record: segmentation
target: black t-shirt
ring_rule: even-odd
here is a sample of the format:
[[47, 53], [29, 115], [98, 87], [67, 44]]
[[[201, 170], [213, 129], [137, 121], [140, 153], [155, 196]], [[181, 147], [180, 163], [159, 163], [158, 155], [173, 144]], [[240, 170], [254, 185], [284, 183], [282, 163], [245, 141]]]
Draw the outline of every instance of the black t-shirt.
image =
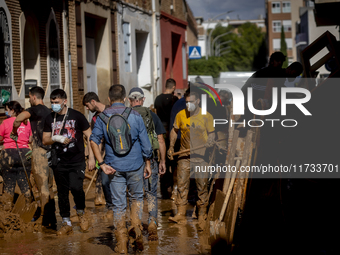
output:
[[160, 119], [154, 112], [150, 111], [151, 113], [155, 128], [155, 131], [157, 135], [163, 134], [167, 133], [166, 132], [163, 125], [162, 124], [161, 120]]
[[[70, 139], [71, 140], [68, 145], [64, 145], [57, 142], [53, 144], [57, 151], [58, 159], [63, 163], [76, 163], [85, 161], [83, 135], [83, 131], [87, 130], [90, 126], [88, 122], [83, 114], [73, 109], [69, 108], [68, 111], [68, 115], [66, 118], [62, 131], [59, 133], [64, 116], [62, 115], [56, 114], [56, 127], [54, 131], [54, 135], [60, 134]], [[54, 121], [54, 117], [55, 113], [53, 112], [47, 116], [44, 127], [44, 132], [52, 132], [52, 128]]]
[[43, 149], [49, 150], [51, 146], [47, 146], [43, 145], [42, 140], [44, 125], [45, 120], [47, 116], [51, 113], [51, 110], [44, 105], [40, 104], [39, 105], [33, 106], [27, 109], [26, 111], [30, 113], [31, 117], [29, 118], [30, 120], [34, 143], [40, 147], [45, 148]]
[[177, 97], [171, 94], [161, 94], [156, 97], [154, 107], [156, 108], [157, 112], [157, 114], [163, 124], [163, 126], [167, 129], [169, 129], [169, 125], [170, 119], [171, 110], [173, 106], [178, 99]]

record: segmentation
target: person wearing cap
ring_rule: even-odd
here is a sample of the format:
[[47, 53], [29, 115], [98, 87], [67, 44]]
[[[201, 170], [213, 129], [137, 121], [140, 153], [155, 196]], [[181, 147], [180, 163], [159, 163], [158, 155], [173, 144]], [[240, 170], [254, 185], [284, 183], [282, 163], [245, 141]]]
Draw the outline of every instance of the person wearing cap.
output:
[[148, 108], [143, 106], [145, 99], [143, 90], [137, 87], [135, 87], [130, 90], [129, 94], [129, 98], [130, 106], [135, 110], [141, 113], [148, 111], [151, 115], [153, 123], [154, 130], [152, 131], [156, 133], [159, 145], [160, 158], [159, 167], [158, 164], [158, 156], [157, 151], [153, 148], [154, 152], [153, 157], [151, 160], [151, 177], [144, 180], [144, 188], [148, 204], [148, 210], [149, 214], [148, 223], [148, 234], [149, 232], [148, 240], [153, 241], [158, 240], [157, 227], [157, 209], [158, 205], [157, 200], [157, 192], [158, 174], [163, 175], [166, 171], [165, 159], [166, 157], [166, 148], [164, 138], [163, 136], [166, 132], [159, 117]]
[[[124, 155], [119, 155], [114, 152], [110, 142], [105, 124], [101, 118], [97, 118], [90, 139], [90, 143], [95, 156], [105, 174], [109, 175], [110, 179], [110, 186], [113, 209], [113, 223], [115, 230], [115, 235], [117, 242], [114, 252], [121, 253], [128, 253], [127, 245], [128, 239], [127, 235], [129, 234], [135, 243], [138, 250], [143, 250], [143, 242], [141, 218], [143, 211], [143, 184], [144, 178], [149, 178], [151, 174], [151, 167], [152, 149], [143, 120], [139, 113], [132, 109], [127, 118], [129, 124], [132, 143], [132, 147], [128, 153]], [[111, 86], [109, 90], [109, 99], [111, 106], [103, 111], [106, 116], [110, 117], [115, 114], [121, 114], [125, 111], [126, 91], [123, 85], [117, 84]], [[128, 231], [126, 225], [127, 192], [131, 201], [130, 215], [131, 219], [131, 225]], [[99, 146], [102, 142], [103, 137], [105, 142], [105, 158], [103, 159]]]

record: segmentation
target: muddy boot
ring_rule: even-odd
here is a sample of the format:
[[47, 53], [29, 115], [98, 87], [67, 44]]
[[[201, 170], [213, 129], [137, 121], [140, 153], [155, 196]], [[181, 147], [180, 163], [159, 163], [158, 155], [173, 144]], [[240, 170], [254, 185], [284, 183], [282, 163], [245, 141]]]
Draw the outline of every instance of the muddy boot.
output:
[[14, 203], [13, 205], [13, 196], [12, 196], [6, 192], [2, 194], [1, 201], [3, 205], [3, 210], [6, 211], [11, 211], [13, 207]]
[[59, 236], [72, 234], [73, 232], [72, 226], [71, 222], [69, 218], [63, 218], [63, 223], [61, 228], [57, 231], [57, 235]]
[[89, 222], [83, 210], [79, 210], [78, 212], [77, 210], [78, 219], [79, 217], [80, 226], [81, 230], [86, 231], [89, 229]]
[[114, 230], [115, 236], [117, 241], [116, 246], [114, 249], [115, 252], [121, 254], [127, 254], [128, 252], [128, 247], [127, 245], [128, 239], [126, 226], [125, 219], [122, 219], [118, 224], [115, 231]]
[[198, 229], [199, 231], [203, 231], [206, 223], [207, 215], [207, 207], [201, 207], [200, 209], [199, 207], [198, 214]]
[[140, 206], [142, 206], [142, 202], [139, 207], [137, 204], [138, 203], [132, 203], [131, 210], [131, 226], [130, 226], [128, 231], [129, 235], [132, 239], [132, 242], [136, 242], [135, 243], [138, 250], [142, 251], [144, 247], [143, 244], [143, 239], [142, 232], [143, 228], [141, 223], [141, 219], [139, 217], [138, 213], [140, 209]]
[[178, 211], [176, 215], [173, 217], [170, 216], [168, 219], [169, 221], [177, 223], [186, 223], [186, 216], [185, 218], [186, 212], [186, 205], [184, 206], [180, 206], [178, 207]]
[[105, 215], [106, 218], [112, 220], [113, 218], [113, 210], [112, 209], [108, 209]]
[[107, 204], [106, 203], [105, 199], [103, 195], [104, 194], [96, 194], [96, 197], [94, 201], [95, 206], [99, 206]]
[[157, 225], [156, 221], [153, 219], [152, 218], [148, 226], [148, 234], [149, 232], [148, 240], [151, 241], [156, 241], [158, 240]]

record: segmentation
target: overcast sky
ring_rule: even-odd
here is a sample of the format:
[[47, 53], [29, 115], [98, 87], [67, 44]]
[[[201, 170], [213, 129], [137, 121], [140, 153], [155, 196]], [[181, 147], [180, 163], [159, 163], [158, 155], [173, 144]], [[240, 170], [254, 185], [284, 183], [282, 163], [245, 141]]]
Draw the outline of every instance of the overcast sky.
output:
[[[229, 11], [234, 11], [227, 15], [232, 19], [237, 19], [237, 15], [239, 15], [239, 18], [243, 20], [246, 19], [257, 19], [259, 15], [265, 16], [265, 0], [186, 0], [193, 12], [195, 17], [199, 16], [203, 16], [204, 20], [211, 18], [221, 13]], [[220, 17], [225, 19], [226, 14]]]

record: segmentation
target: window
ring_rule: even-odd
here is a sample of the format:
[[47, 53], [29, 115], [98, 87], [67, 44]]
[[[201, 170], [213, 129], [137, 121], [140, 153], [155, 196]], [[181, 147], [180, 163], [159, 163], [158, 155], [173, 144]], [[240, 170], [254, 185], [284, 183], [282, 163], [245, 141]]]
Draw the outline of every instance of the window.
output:
[[126, 22], [123, 22], [123, 30], [124, 48], [124, 52], [125, 70], [127, 72], [131, 72], [131, 36], [130, 27], [130, 23]]
[[282, 2], [282, 12], [285, 13], [290, 13], [291, 11], [291, 6], [290, 2]]
[[[281, 39], [273, 39], [273, 50], [276, 51], [280, 51], [281, 49]], [[286, 41], [287, 49], [291, 50], [292, 48], [292, 39], [290, 38], [286, 38], [285, 41]]]
[[60, 88], [59, 69], [59, 58], [58, 39], [56, 27], [56, 23], [52, 20], [51, 19], [49, 30], [49, 59], [50, 79], [51, 92], [52, 91], [59, 88]]
[[272, 2], [272, 13], [280, 13], [281, 11], [281, 9], [280, 2]]
[[273, 32], [281, 32], [281, 21], [274, 21], [272, 22], [273, 26]]
[[287, 32], [291, 32], [292, 27], [292, 23], [291, 20], [284, 20], [283, 19], [282, 24], [284, 28], [284, 31]]
[[[11, 93], [11, 85], [12, 87], [11, 74], [12, 70], [11, 69], [11, 43], [10, 32], [6, 13], [4, 9], [0, 7], [0, 63], [0, 90], [3, 89]], [[2, 107], [2, 102], [0, 99], [0, 107]], [[7, 101], [10, 101], [10, 97], [9, 100]]]

